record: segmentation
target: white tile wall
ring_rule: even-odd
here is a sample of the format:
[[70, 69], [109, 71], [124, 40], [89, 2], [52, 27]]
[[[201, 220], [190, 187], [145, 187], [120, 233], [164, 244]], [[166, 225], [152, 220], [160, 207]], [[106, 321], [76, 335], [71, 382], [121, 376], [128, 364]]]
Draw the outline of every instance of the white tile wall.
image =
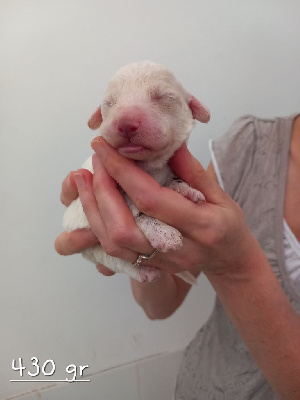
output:
[[49, 389], [41, 390], [30, 394], [18, 396], [13, 399], [18, 400], [117, 400], [171, 400], [173, 396], [177, 373], [183, 351], [179, 350], [150, 357], [122, 366], [84, 378], [92, 379], [90, 382], [83, 382], [63, 383]]
[[183, 351], [178, 351], [170, 353], [164, 355], [140, 361], [137, 365], [138, 379], [138, 384], [140, 396], [139, 400], [171, 400], [173, 397], [178, 369], [183, 355]]

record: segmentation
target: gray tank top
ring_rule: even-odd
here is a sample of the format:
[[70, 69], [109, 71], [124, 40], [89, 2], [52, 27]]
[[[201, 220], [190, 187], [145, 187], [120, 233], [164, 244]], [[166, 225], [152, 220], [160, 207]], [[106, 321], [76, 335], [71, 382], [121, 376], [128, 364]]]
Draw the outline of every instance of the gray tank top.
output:
[[[258, 119], [252, 116], [245, 116], [236, 121], [228, 132], [218, 140], [212, 142], [213, 164], [222, 181], [225, 190], [243, 209], [248, 225], [263, 249], [282, 287], [296, 311], [300, 315], [300, 295], [290, 281], [285, 266], [283, 246], [283, 217], [285, 187], [288, 167], [289, 149], [294, 116], [272, 120]], [[202, 327], [186, 350], [178, 375], [175, 394], [175, 400], [276, 400], [275, 394], [253, 360], [251, 355], [228, 317], [217, 297], [212, 314], [206, 324]]]

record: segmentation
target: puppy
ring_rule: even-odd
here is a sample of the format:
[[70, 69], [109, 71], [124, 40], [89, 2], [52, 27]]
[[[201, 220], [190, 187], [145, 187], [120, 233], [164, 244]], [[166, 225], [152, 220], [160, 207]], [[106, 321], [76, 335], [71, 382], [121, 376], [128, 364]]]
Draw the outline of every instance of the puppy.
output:
[[[101, 125], [101, 136], [124, 156], [136, 160], [136, 164], [152, 176], [162, 185], [175, 190], [196, 203], [205, 201], [204, 196], [198, 191], [192, 188], [173, 174], [167, 163], [169, 159], [182, 144], [187, 141], [194, 124], [194, 120], [207, 123], [211, 117], [206, 107], [184, 89], [171, 72], [162, 66], [148, 61], [144, 61], [127, 65], [119, 70], [110, 81], [102, 104], [91, 117], [88, 124], [91, 129], [98, 129]], [[156, 219], [140, 213], [128, 196], [120, 189], [135, 219], [137, 224], [153, 247], [161, 252], [175, 251], [182, 247], [182, 235], [178, 230]], [[141, 282], [151, 282], [159, 276], [159, 271], [154, 268], [142, 266], [134, 268], [131, 263], [111, 256], [105, 253], [100, 244], [82, 251], [83, 256], [93, 262], [102, 264], [116, 272], [125, 272], [133, 278]], [[88, 223], [79, 198], [67, 208], [64, 216], [63, 225], [66, 231], [90, 227]], [[177, 274], [190, 284], [196, 284], [195, 276], [187, 272]], [[92, 156], [82, 166], [93, 173]]]

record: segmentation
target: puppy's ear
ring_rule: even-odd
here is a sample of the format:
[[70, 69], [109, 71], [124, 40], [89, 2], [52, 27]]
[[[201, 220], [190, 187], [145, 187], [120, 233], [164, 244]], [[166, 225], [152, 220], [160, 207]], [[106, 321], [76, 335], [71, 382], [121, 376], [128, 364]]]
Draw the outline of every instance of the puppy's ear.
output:
[[94, 130], [99, 128], [103, 120], [101, 111], [101, 107], [99, 107], [93, 114], [90, 118], [88, 122], [88, 125], [90, 129]]
[[193, 96], [190, 96], [188, 103], [189, 106], [191, 110], [192, 114], [194, 118], [195, 119], [201, 122], [206, 123], [210, 120], [210, 113], [208, 109], [199, 101]]

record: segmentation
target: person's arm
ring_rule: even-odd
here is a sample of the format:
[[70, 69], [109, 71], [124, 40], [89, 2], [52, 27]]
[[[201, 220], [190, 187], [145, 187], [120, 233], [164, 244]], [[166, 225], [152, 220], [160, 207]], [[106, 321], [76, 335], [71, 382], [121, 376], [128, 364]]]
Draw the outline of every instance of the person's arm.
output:
[[[300, 392], [300, 319], [282, 289], [261, 248], [247, 226], [241, 209], [219, 186], [193, 157], [184, 145], [175, 155], [170, 164], [174, 172], [193, 187], [203, 192], [206, 198], [206, 203], [197, 205], [164, 188], [159, 188], [131, 162], [123, 158], [100, 138], [93, 141], [93, 147], [109, 174], [117, 180], [140, 210], [177, 228], [193, 245], [193, 251], [187, 251], [185, 261], [179, 255], [172, 252], [151, 260], [152, 266], [155, 259], [155, 266], [165, 271], [170, 271], [173, 264], [173, 272], [184, 270], [191, 270], [191, 264], [200, 267], [211, 283], [227, 312], [263, 373], [279, 396], [285, 400], [296, 400]], [[127, 174], [122, 174], [125, 169]]]
[[[264, 253], [255, 238], [249, 233], [248, 243], [250, 256], [244, 260], [239, 268], [221, 272], [210, 270], [206, 271], [206, 275], [215, 290], [227, 313], [246, 344], [253, 357], [270, 384], [283, 400], [295, 400], [300, 398], [300, 317], [296, 313], [279, 283]], [[175, 163], [174, 168], [183, 179], [188, 179], [188, 164], [184, 163], [186, 169], [181, 170], [181, 163]], [[218, 181], [211, 163], [207, 172], [216, 181]]]
[[149, 319], [163, 319], [167, 318], [175, 312], [184, 300], [191, 287], [191, 286], [175, 275], [168, 273], [162, 272], [160, 277], [152, 283], [141, 283], [131, 279], [132, 293], [137, 303], [142, 307]]
[[280, 285], [264, 254], [254, 240], [253, 247], [253, 254], [236, 274], [223, 274], [205, 273], [214, 288], [228, 315], [243, 339], [256, 362], [270, 384], [282, 399], [289, 400], [295, 400], [300, 398], [300, 319], [287, 298]]

